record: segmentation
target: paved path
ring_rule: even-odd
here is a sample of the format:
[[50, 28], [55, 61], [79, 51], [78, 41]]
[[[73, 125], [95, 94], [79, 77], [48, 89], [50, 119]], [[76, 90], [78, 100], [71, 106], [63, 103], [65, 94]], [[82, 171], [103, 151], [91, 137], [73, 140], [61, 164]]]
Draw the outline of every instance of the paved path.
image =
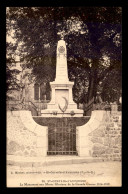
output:
[[100, 162], [96, 163], [87, 163], [77, 164], [55, 165], [50, 166], [34, 167], [25, 167], [11, 166], [7, 166], [7, 184], [8, 186], [17, 187], [97, 187], [110, 186], [108, 187], [115, 186], [121, 186], [121, 162]]

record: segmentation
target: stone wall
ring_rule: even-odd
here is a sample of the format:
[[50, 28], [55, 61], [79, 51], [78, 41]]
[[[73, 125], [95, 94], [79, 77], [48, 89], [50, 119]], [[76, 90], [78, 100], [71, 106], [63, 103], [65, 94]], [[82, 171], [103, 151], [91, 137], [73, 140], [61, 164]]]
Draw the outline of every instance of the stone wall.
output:
[[7, 153], [8, 155], [31, 156], [46, 156], [47, 152], [47, 127], [42, 126], [37, 124], [32, 118], [31, 113], [30, 111], [8, 111], [7, 114]]
[[[76, 147], [78, 152], [78, 156], [83, 157], [88, 157], [99, 158], [104, 161], [109, 160], [121, 160], [122, 138], [121, 112], [117, 111], [105, 111], [96, 110], [92, 112], [90, 120], [85, 124], [76, 128]], [[47, 156], [48, 144], [48, 127], [40, 125], [33, 120], [32, 116], [30, 111], [8, 111], [7, 114], [7, 154], [11, 155], [26, 156]]]
[[121, 119], [121, 112], [115, 111], [109, 112], [111, 111], [101, 111], [97, 110], [92, 112], [91, 118], [88, 123], [83, 126], [79, 127], [78, 128], [78, 140], [79, 138], [78, 148], [79, 156], [90, 156], [100, 158], [104, 160], [121, 160], [121, 150], [122, 144], [121, 142], [122, 138]]

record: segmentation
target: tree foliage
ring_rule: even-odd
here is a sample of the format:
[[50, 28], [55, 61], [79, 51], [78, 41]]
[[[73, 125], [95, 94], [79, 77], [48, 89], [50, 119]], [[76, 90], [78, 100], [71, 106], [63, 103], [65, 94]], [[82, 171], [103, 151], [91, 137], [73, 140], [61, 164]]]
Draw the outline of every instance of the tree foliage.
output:
[[[44, 81], [45, 82], [53, 81], [55, 77], [56, 55], [56, 50], [57, 42], [62, 34], [64, 35], [64, 39], [67, 43], [67, 48], [68, 70], [70, 80], [74, 80], [75, 84], [73, 90], [74, 98], [76, 102], [87, 102], [97, 95], [99, 91], [105, 100], [109, 99], [109, 101], [116, 99], [118, 95], [113, 98], [113, 93], [110, 92], [110, 88], [115, 88], [116, 92], [114, 94], [119, 93], [121, 85], [121, 13], [121, 7], [10, 7], [7, 14], [7, 19], [11, 21], [8, 25], [8, 29], [12, 27], [15, 31], [15, 37], [17, 41], [17, 48], [19, 51], [23, 67], [32, 68], [32, 72], [38, 82]], [[109, 62], [105, 62], [107, 58]], [[19, 48], [19, 43], [21, 44]]]
[[19, 90], [20, 86], [18, 82], [19, 80], [18, 81], [17, 76], [20, 72], [16, 67], [15, 69], [16, 63], [16, 62], [13, 56], [13, 51], [15, 50], [15, 46], [12, 45], [14, 44], [8, 43], [7, 42], [6, 46], [8, 53], [7, 52], [6, 65], [6, 89], [7, 91], [12, 90]]

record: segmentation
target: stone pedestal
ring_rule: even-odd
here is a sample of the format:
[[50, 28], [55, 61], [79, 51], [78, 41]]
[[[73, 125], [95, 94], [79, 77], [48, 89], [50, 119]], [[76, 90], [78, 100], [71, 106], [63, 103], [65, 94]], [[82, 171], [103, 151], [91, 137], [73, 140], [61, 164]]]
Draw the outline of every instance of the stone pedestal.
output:
[[[72, 88], [74, 83], [72, 82], [67, 81], [67, 83], [51, 82], [52, 96], [50, 103], [48, 103], [47, 108], [48, 109], [42, 110], [41, 111], [41, 115], [45, 117], [57, 117], [55, 116], [61, 117], [63, 115], [65, 117], [71, 117], [69, 116], [78, 117], [82, 117], [83, 115], [83, 110], [77, 109], [77, 104], [73, 101], [72, 92]], [[63, 110], [66, 109], [65, 111]]]

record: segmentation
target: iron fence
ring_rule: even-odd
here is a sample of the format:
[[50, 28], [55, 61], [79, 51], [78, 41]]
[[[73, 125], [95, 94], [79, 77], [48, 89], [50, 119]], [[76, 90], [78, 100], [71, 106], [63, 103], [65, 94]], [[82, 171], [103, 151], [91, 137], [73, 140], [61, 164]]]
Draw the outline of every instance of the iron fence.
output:
[[76, 125], [73, 123], [69, 123], [62, 121], [56, 122], [53, 124], [48, 126], [48, 150], [47, 154], [50, 155], [77, 155], [76, 146]]
[[41, 110], [45, 109], [47, 108], [47, 104], [46, 100], [45, 102], [40, 101], [42, 102], [38, 102], [26, 101], [22, 102], [19, 100], [7, 100], [6, 103], [6, 109], [9, 110], [29, 110], [31, 111], [33, 116], [40, 116], [41, 114]]

